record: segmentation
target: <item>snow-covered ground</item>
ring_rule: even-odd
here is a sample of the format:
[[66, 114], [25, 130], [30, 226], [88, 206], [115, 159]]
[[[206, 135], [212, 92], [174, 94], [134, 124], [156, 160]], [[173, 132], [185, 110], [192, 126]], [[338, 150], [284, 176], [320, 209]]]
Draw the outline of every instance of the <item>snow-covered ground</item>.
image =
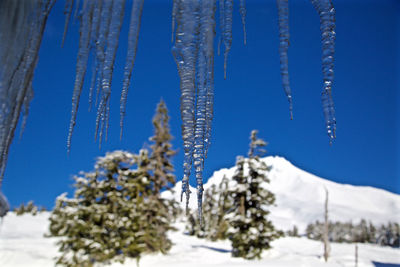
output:
[[[296, 224], [302, 231], [308, 223], [323, 219], [323, 206], [325, 198], [325, 187], [329, 192], [329, 202], [330, 218], [333, 220], [358, 222], [362, 218], [369, 220], [376, 224], [391, 222], [400, 222], [400, 196], [380, 189], [339, 184], [318, 177], [299, 169], [283, 158], [279, 157], [269, 157], [262, 159], [273, 168], [269, 174], [271, 181], [269, 189], [275, 193], [277, 206], [272, 208], [271, 217], [277, 228], [284, 230], [290, 229]], [[183, 230], [184, 224], [179, 221], [176, 226], [179, 230], [169, 234], [174, 244], [168, 255], [145, 255], [140, 262], [141, 267], [173, 267], [218, 266], [288, 266], [293, 267], [308, 266], [312, 267], [355, 266], [354, 252], [356, 244], [343, 244], [335, 243], [331, 244], [332, 250], [331, 258], [326, 264], [321, 257], [323, 250], [322, 243], [304, 238], [285, 237], [272, 242], [272, 249], [263, 253], [261, 260], [249, 261], [231, 257], [229, 241], [212, 242], [185, 235]], [[43, 237], [48, 231], [48, 213], [43, 213], [36, 216], [26, 215], [19, 217], [10, 212], [5, 218], [0, 228], [0, 267], [13, 267], [20, 266], [39, 267], [54, 266], [54, 258], [57, 254], [56, 239]], [[367, 244], [358, 244], [358, 267], [374, 266], [379, 267], [400, 267], [400, 249]], [[225, 174], [230, 178], [235, 170], [232, 168], [216, 171], [205, 186], [206, 189], [212, 184], [218, 184]], [[123, 266], [136, 266], [136, 260], [126, 261]], [[194, 196], [189, 204], [194, 208], [197, 203]], [[111, 266], [121, 266], [121, 264], [114, 264]], [[181, 187], [179, 182], [176, 191]], [[178, 198], [179, 192], [174, 197]]]
[[[321, 257], [323, 248], [321, 243], [303, 238], [286, 237], [277, 240], [272, 243], [273, 248], [263, 254], [261, 260], [249, 261], [231, 257], [229, 241], [212, 242], [185, 235], [183, 230], [184, 226], [181, 222], [176, 224], [178, 231], [169, 233], [174, 245], [168, 255], [145, 255], [140, 262], [140, 267], [196, 267], [219, 266], [223, 267], [240, 266], [261, 266], [316, 267], [320, 266], [329, 267], [355, 266], [354, 252], [355, 244], [342, 244], [332, 243], [332, 256], [326, 264]], [[1, 227], [0, 238], [0, 267], [18, 267], [22, 266], [33, 267], [41, 267], [54, 266], [54, 258], [57, 254], [56, 240], [52, 238], [45, 238], [44, 235], [47, 231], [48, 225], [48, 212], [36, 216], [26, 215], [20, 216], [10, 213], [6, 217]], [[389, 267], [400, 266], [400, 249], [381, 247], [374, 245], [358, 244], [359, 260], [358, 267]], [[136, 260], [129, 260], [123, 265], [117, 263], [110, 266], [136, 266]]]

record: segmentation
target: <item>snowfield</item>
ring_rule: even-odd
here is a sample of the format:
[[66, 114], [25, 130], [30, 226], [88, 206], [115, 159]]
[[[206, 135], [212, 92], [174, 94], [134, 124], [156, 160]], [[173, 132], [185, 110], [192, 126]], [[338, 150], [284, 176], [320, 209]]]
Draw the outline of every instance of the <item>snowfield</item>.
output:
[[[322, 243], [304, 238], [285, 237], [277, 240], [272, 243], [273, 248], [263, 253], [261, 260], [249, 261], [237, 258], [232, 258], [230, 254], [230, 245], [229, 241], [212, 242], [183, 234], [185, 225], [180, 221], [176, 225], [178, 231], [169, 233], [174, 245], [167, 255], [145, 255], [140, 262], [140, 267], [198, 267], [219, 266], [223, 267], [240, 266], [259, 266], [316, 267], [320, 266], [331, 267], [355, 266], [354, 252], [355, 244], [346, 244], [332, 243], [332, 255], [327, 264], [323, 261], [322, 254], [323, 250]], [[56, 238], [44, 238], [48, 226], [48, 212], [36, 216], [26, 215], [20, 216], [10, 213], [6, 217], [1, 227], [0, 240], [0, 267], [47, 267], [54, 266], [53, 258], [57, 255]], [[358, 244], [359, 261], [358, 267], [391, 267], [400, 266], [400, 249], [363, 244]], [[127, 260], [124, 265], [117, 263], [112, 264], [111, 267], [128, 266], [136, 267], [136, 260]]]
[[[400, 222], [400, 196], [380, 189], [339, 184], [318, 177], [299, 169], [283, 158], [279, 157], [268, 157], [263, 159], [272, 169], [269, 175], [271, 182], [268, 186], [271, 191], [275, 193], [277, 205], [271, 209], [271, 217], [277, 228], [284, 230], [291, 229], [293, 225], [298, 225], [301, 233], [307, 224], [316, 220], [323, 221], [323, 208], [325, 197], [325, 187], [329, 192], [329, 198], [330, 220], [358, 222], [362, 218], [369, 220], [376, 224], [391, 222]], [[304, 238], [286, 237], [274, 241], [270, 250], [263, 253], [261, 260], [250, 261], [231, 257], [229, 241], [213, 242], [190, 236], [184, 234], [184, 223], [179, 221], [175, 224], [179, 231], [168, 233], [174, 244], [168, 255], [145, 255], [140, 262], [140, 267], [196, 267], [219, 266], [223, 267], [240, 266], [267, 266], [314, 267], [355, 266], [355, 244], [349, 244], [331, 243], [331, 256], [327, 264], [322, 259], [323, 248], [322, 243]], [[54, 258], [57, 254], [56, 239], [43, 237], [48, 231], [48, 221], [49, 213], [45, 212], [35, 216], [28, 215], [18, 216], [11, 212], [4, 218], [0, 230], [0, 267], [15, 267], [20, 266], [39, 267], [54, 266]], [[358, 267], [400, 267], [400, 249], [367, 244], [358, 244]], [[213, 184], [219, 184], [224, 175], [231, 177], [235, 168], [217, 170], [205, 185], [206, 189]], [[129, 260], [123, 265], [115, 263], [110, 266], [136, 266], [136, 260]], [[178, 198], [181, 183], [177, 183], [175, 195], [168, 196]], [[193, 193], [190, 204], [194, 209], [197, 202]]]

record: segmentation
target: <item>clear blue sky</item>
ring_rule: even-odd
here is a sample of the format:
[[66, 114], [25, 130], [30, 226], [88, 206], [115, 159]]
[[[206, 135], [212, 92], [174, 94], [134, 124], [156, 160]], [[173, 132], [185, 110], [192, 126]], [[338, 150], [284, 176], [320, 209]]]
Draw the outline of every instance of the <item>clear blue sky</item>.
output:
[[[278, 52], [277, 10], [273, 0], [247, 0], [247, 46], [243, 46], [242, 31], [237, 3], [235, 7], [232, 50], [229, 59], [227, 80], [223, 80], [223, 58], [218, 56], [215, 61], [215, 118], [213, 124], [212, 141], [205, 167], [205, 177], [209, 177], [214, 170], [234, 165], [236, 156], [247, 154], [250, 130], [258, 128], [260, 137], [269, 142], [268, 149], [269, 155], [280, 155], [307, 171], [336, 182], [379, 187], [400, 194], [399, 129], [399, 72], [400, 2], [395, 0], [335, 0], [337, 27], [334, 96], [337, 118], [337, 139], [331, 147], [325, 131], [320, 97], [322, 85], [319, 17], [308, 0], [290, 0], [290, 21], [291, 43], [289, 54], [289, 66], [294, 104], [294, 120], [290, 122], [287, 101], [281, 86]], [[64, 48], [60, 48], [64, 21], [63, 10], [64, 1], [57, 2], [49, 18], [40, 53], [40, 58], [34, 79], [35, 97], [31, 104], [31, 110], [27, 126], [21, 140], [15, 139], [12, 145], [3, 186], [3, 190], [13, 206], [32, 200], [51, 209], [57, 196], [65, 191], [72, 192], [72, 176], [82, 171], [92, 171], [96, 158], [111, 150], [122, 149], [137, 152], [147, 142], [153, 131], [151, 121], [157, 103], [162, 96], [170, 111], [172, 133], [175, 137], [173, 144], [180, 151], [174, 160], [177, 179], [181, 179], [183, 154], [180, 130], [179, 95], [179, 79], [171, 51], [171, 1], [145, 1], [137, 57], [133, 77], [133, 86], [129, 92], [126, 122], [123, 140], [119, 141], [119, 100], [122, 83], [121, 79], [126, 47], [128, 12], [126, 14], [113, 82], [109, 139], [100, 150], [94, 140], [95, 112], [87, 112], [88, 86], [84, 89], [73, 139], [71, 154], [67, 156], [66, 143], [70, 114], [78, 40], [77, 23], [70, 28]]]

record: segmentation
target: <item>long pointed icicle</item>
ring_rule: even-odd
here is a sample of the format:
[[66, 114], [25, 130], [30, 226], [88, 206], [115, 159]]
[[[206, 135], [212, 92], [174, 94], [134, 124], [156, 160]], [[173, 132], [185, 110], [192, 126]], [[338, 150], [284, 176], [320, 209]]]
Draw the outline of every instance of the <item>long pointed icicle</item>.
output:
[[240, 5], [239, 10], [241, 17], [242, 24], [243, 28], [243, 38], [244, 44], [245, 46], [247, 42], [246, 25], [246, 0], [240, 0]]
[[332, 0], [311, 0], [312, 4], [319, 14], [320, 20], [320, 28], [322, 36], [322, 61], [323, 83], [323, 89], [321, 97], [322, 99], [323, 111], [328, 135], [330, 139], [330, 143], [332, 143], [336, 136], [336, 122], [334, 106], [332, 95], [332, 88], [334, 77], [334, 63], [335, 41], [335, 10], [331, 1]]
[[[102, 89], [102, 97], [98, 108], [97, 117], [101, 117], [101, 129], [104, 129], [104, 127], [107, 123], [107, 111], [109, 107], [111, 88], [112, 76], [114, 68], [114, 64], [117, 50], [120, 32], [124, 15], [125, 0], [114, 0], [113, 3], [111, 20], [109, 33], [107, 37], [107, 43], [104, 58], [104, 63], [102, 73], [102, 81], [101, 85]], [[100, 131], [99, 138], [101, 143], [103, 135], [103, 131]], [[107, 129], [106, 125], [105, 129]]]
[[178, 3], [176, 3], [180, 0], [173, 0], [172, 14], [171, 27], [171, 42], [175, 41], [174, 40], [175, 26], [176, 22], [176, 18], [178, 6]]
[[[118, 46], [119, 37], [122, 25], [126, 0], [85, 0], [81, 6], [77, 4], [75, 12], [80, 14], [80, 29], [81, 33], [80, 40], [80, 47], [78, 51], [78, 56], [76, 74], [76, 82], [74, 87], [71, 122], [69, 134], [67, 142], [69, 151], [71, 144], [71, 138], [76, 118], [76, 114], [79, 103], [80, 92], [86, 75], [86, 70], [89, 63], [89, 54], [92, 50], [93, 59], [90, 83], [89, 100], [89, 108], [93, 105], [94, 94], [96, 98], [95, 105], [97, 108], [95, 134], [95, 140], [99, 139], [100, 147], [104, 135], [107, 139], [109, 124], [110, 100], [112, 80], [116, 54]], [[143, 4], [143, 0], [137, 0], [139, 3]], [[129, 52], [127, 60], [131, 59]], [[122, 95], [126, 95], [126, 90]]]
[[123, 89], [122, 90], [120, 102], [120, 139], [122, 138], [124, 119], [126, 110], [127, 96], [130, 84], [131, 76], [134, 65], [136, 55], [138, 39], [140, 27], [141, 18], [144, 0], [134, 0], [132, 7], [128, 38], [128, 47], [126, 61], [124, 71]]
[[76, 3], [74, 14], [73, 20], [74, 18], [75, 22], [78, 17], [80, 5], [80, 0], [77, 0]]
[[64, 13], [66, 17], [65, 20], [64, 32], [63, 33], [62, 43], [61, 48], [62, 46], [63, 48], [66, 35], [68, 28], [71, 15], [73, 7], [74, 1], [75, 0], [67, 0], [65, 6]]
[[207, 60], [207, 67], [206, 86], [207, 90], [206, 111], [206, 120], [205, 143], [205, 157], [207, 157], [208, 149], [210, 145], [211, 139], [211, 132], [213, 116], [214, 91], [214, 44], [216, 23], [215, 19], [216, 1], [213, 1], [212, 5], [213, 9], [211, 10], [208, 18], [207, 27], [208, 27], [207, 32], [206, 44], [205, 46], [207, 49], [205, 53]]
[[[102, 1], [98, 1], [94, 8], [93, 13], [91, 32], [91, 48], [96, 49], [96, 44], [98, 40], [99, 31], [102, 11], [103, 3]], [[91, 74], [92, 75], [90, 84], [89, 93], [89, 111], [91, 110], [93, 102], [93, 94], [95, 90], [97, 83], [97, 79], [99, 79], [98, 74], [99, 66], [97, 57], [94, 57]]]
[[190, 196], [189, 181], [192, 166], [194, 142], [195, 116], [195, 70], [197, 53], [196, 32], [199, 17], [198, 12], [198, 1], [182, 0], [178, 0], [177, 17], [177, 28], [175, 36], [175, 43], [173, 49], [173, 54], [177, 65], [180, 78], [181, 99], [182, 134], [184, 149], [184, 162], [183, 166], [184, 176], [182, 180], [182, 189], [181, 200], [184, 194], [186, 194], [186, 210], [188, 213], [188, 205]]
[[[102, 89], [103, 73], [103, 69], [105, 58], [105, 49], [107, 38], [110, 28], [112, 12], [113, 1], [102, 1], [101, 18], [99, 22], [98, 35], [96, 39], [96, 71], [97, 75], [96, 82], [96, 98], [95, 105], [99, 107], [99, 102], [102, 97]], [[95, 131], [95, 140], [97, 140], [97, 136], [99, 131], [100, 124], [100, 120], [99, 111], [97, 111]]]
[[71, 147], [71, 143], [72, 135], [76, 121], [76, 119], [79, 103], [81, 93], [86, 72], [87, 65], [89, 56], [90, 44], [91, 13], [92, 9], [91, 9], [94, 2], [90, 0], [87, 0], [89, 4], [85, 5], [84, 4], [85, 10], [83, 10], [84, 15], [81, 16], [80, 31], [80, 35], [78, 55], [76, 66], [76, 75], [73, 92], [71, 117], [68, 136], [67, 141], [67, 148], [69, 153]]
[[214, 16], [215, 4], [215, 0], [202, 0], [200, 10], [199, 44], [197, 64], [197, 79], [196, 83], [197, 87], [196, 115], [195, 136], [195, 145], [193, 157], [196, 177], [197, 189], [198, 211], [199, 215], [200, 225], [202, 225], [202, 207], [203, 185], [203, 178], [204, 162], [206, 151], [206, 137], [210, 118], [207, 110], [208, 92], [209, 94], [208, 87], [212, 82], [210, 79], [212, 75], [212, 66], [209, 62], [213, 56], [215, 28], [215, 21]]
[[289, 81], [288, 60], [289, 35], [289, 11], [288, 0], [277, 0], [278, 13], [279, 21], [279, 42], [280, 42], [279, 46], [280, 66], [282, 81], [283, 88], [288, 99], [289, 105], [290, 118], [293, 119], [293, 112], [292, 95]]
[[222, 31], [224, 46], [225, 46], [224, 55], [224, 79], [226, 79], [227, 73], [227, 65], [228, 55], [231, 49], [232, 41], [232, 32], [233, 12], [233, 0], [224, 0], [224, 16], [223, 33]]

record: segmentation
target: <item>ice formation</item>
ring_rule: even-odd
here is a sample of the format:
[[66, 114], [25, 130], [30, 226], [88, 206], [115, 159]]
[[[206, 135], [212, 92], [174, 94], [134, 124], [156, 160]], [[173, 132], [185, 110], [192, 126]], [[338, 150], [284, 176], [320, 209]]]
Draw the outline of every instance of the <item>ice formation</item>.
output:
[[138, 39], [140, 26], [141, 17], [143, 6], [144, 0], [137, 0], [133, 2], [132, 7], [128, 38], [128, 49], [124, 71], [123, 90], [122, 88], [121, 98], [120, 103], [121, 101], [120, 112], [120, 127], [121, 129], [120, 138], [122, 138], [123, 122], [125, 114], [128, 90], [130, 85], [131, 76], [134, 65], [136, 55]]
[[328, 135], [331, 143], [336, 137], [336, 122], [334, 106], [332, 95], [332, 87], [334, 76], [334, 62], [335, 40], [336, 33], [335, 32], [335, 10], [331, 0], [310, 0], [318, 13], [320, 18], [320, 28], [322, 36], [322, 61], [323, 83], [322, 99], [323, 111]]
[[289, 81], [288, 60], [289, 35], [289, 11], [288, 0], [277, 0], [279, 29], [279, 47], [280, 65], [282, 81], [283, 88], [287, 97], [289, 102], [289, 106], [290, 118], [293, 119], [293, 114], [292, 95]]
[[176, 9], [175, 19], [177, 23], [174, 46], [172, 51], [177, 65], [180, 78], [181, 98], [182, 133], [184, 145], [184, 174], [182, 186], [182, 197], [185, 193], [187, 207], [190, 195], [189, 181], [192, 165], [194, 165], [197, 185], [197, 196], [200, 218], [201, 221], [201, 213], [203, 189], [203, 177], [204, 161], [210, 141], [211, 123], [213, 115], [213, 101], [214, 95], [213, 88], [213, 84], [215, 21], [216, 0], [190, 1], [175, 1]]
[[[228, 55], [231, 49], [232, 43], [232, 33], [233, 11], [233, 0], [219, 0], [220, 14], [219, 13], [220, 19], [221, 38], [225, 48], [224, 53], [224, 79], [226, 79], [227, 73], [227, 65]], [[246, 11], [244, 5], [241, 12], [242, 16], [242, 22], [246, 21], [245, 20], [244, 18]], [[244, 23], [243, 26], [245, 25]]]
[[[125, 11], [126, 0], [116, 0], [112, 1], [106, 0], [96, 1], [88, 0], [84, 0], [81, 7], [78, 2], [74, 13], [79, 13], [78, 17], [80, 21], [80, 32], [79, 47], [76, 68], [76, 74], [73, 92], [71, 117], [67, 145], [69, 151], [71, 147], [71, 141], [72, 135], [76, 121], [76, 116], [79, 104], [80, 97], [87, 69], [89, 63], [92, 63], [92, 69], [89, 93], [89, 106], [91, 107], [94, 101], [97, 108], [96, 124], [95, 131], [95, 139], [99, 139], [100, 146], [103, 139], [107, 139], [110, 111], [110, 99], [113, 73], [117, 48]], [[136, 54], [141, 17], [144, 0], [134, 0], [132, 6], [128, 39], [128, 44], [121, 98], [120, 112], [121, 116], [120, 123], [122, 137], [122, 132], [126, 106], [128, 90], [130, 86], [130, 81]], [[66, 0], [70, 2], [67, 6], [67, 19], [71, 14], [73, 0]], [[94, 59], [93, 62], [89, 62], [90, 53]], [[96, 100], [92, 101], [95, 95]]]
[[247, 41], [246, 28], [246, 0], [240, 0], [240, 5], [239, 10], [241, 18], [243, 29], [243, 38], [244, 44], [245, 46]]
[[22, 129], [24, 127], [29, 110], [29, 103], [33, 96], [32, 85], [34, 70], [38, 61], [38, 53], [47, 19], [49, 13], [55, 1], [53, 0], [40, 0], [36, 1], [24, 0], [17, 1], [13, 0], [2, 0], [0, 3], [0, 40], [3, 40], [0, 44], [0, 141], [0, 189], [2, 183], [10, 145], [12, 141], [21, 113], [24, 114]]

